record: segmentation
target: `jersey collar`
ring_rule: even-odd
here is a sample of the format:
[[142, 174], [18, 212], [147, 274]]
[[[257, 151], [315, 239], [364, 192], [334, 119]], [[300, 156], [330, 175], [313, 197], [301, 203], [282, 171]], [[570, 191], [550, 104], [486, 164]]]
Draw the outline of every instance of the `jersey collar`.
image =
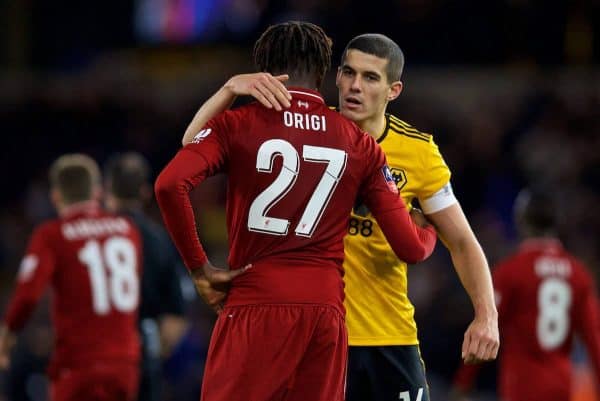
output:
[[75, 203], [65, 207], [61, 210], [60, 215], [62, 218], [66, 218], [82, 214], [94, 214], [98, 212], [100, 208], [99, 202], [94, 200], [90, 200], [88, 201], [84, 201]]
[[538, 250], [551, 248], [556, 249], [562, 249], [563, 247], [561, 242], [559, 239], [552, 237], [535, 237], [526, 239], [521, 243], [520, 248], [523, 250]]
[[377, 143], [381, 143], [387, 136], [390, 128], [390, 115], [386, 113], [385, 116], [385, 125], [382, 133], [377, 137], [376, 141]]
[[324, 98], [318, 91], [312, 90], [306, 88], [298, 87], [291, 87], [287, 90], [292, 96], [293, 99], [295, 99], [322, 103], [320, 104], [325, 104]]

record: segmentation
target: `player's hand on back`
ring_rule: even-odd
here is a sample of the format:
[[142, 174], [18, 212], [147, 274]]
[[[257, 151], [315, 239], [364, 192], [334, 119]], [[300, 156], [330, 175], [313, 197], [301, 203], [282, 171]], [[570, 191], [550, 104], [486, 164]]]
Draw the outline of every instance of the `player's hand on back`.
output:
[[462, 348], [462, 357], [465, 364], [473, 364], [493, 360], [497, 357], [499, 345], [499, 334], [497, 318], [480, 318], [476, 316], [465, 332]]
[[203, 266], [202, 269], [204, 276], [208, 281], [212, 285], [225, 284], [230, 282], [239, 275], [243, 274], [253, 266], [249, 264], [239, 269], [224, 269], [213, 266], [210, 262], [206, 262]]
[[222, 311], [224, 302], [227, 295], [228, 287], [227, 285], [213, 286], [211, 284], [204, 275], [202, 269], [197, 269], [191, 274], [197, 294], [201, 297], [204, 302], [208, 305], [218, 314]]
[[275, 76], [268, 73], [260, 72], [262, 73], [242, 74], [234, 76], [223, 86], [237, 96], [244, 95], [252, 96], [264, 106], [268, 108], [274, 108], [279, 111], [290, 106], [291, 95], [283, 84], [290, 77], [286, 74]]
[[217, 314], [222, 311], [224, 302], [228, 292], [229, 284], [234, 278], [242, 274], [252, 266], [251, 264], [247, 265], [242, 268], [234, 270], [228, 270], [217, 268], [208, 261], [202, 268], [192, 271], [192, 277], [197, 293]]

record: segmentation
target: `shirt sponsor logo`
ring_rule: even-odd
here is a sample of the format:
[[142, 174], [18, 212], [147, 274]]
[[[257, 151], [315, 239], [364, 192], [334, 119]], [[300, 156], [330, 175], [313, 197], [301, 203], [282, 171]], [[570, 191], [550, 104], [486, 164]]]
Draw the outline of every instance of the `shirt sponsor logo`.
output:
[[192, 143], [198, 143], [205, 139], [211, 132], [212, 130], [211, 128], [207, 128], [202, 130], [197, 134], [196, 134], [192, 140]]

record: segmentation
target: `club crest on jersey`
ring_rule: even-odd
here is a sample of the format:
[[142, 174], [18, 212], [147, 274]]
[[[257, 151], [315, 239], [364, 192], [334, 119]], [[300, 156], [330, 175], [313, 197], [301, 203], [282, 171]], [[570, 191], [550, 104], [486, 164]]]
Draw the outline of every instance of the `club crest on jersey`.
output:
[[382, 166], [382, 172], [387, 185], [390, 190], [395, 193], [398, 193], [398, 190], [397, 185], [392, 174], [392, 173], [387, 165]]
[[207, 129], [203, 129], [197, 134], [196, 134], [192, 140], [192, 143], [198, 143], [205, 139], [211, 132], [213, 130], [210, 128], [205, 128]]
[[407, 179], [406, 172], [402, 169], [396, 168], [392, 168], [390, 171], [398, 189], [399, 190], [401, 190], [407, 183]]

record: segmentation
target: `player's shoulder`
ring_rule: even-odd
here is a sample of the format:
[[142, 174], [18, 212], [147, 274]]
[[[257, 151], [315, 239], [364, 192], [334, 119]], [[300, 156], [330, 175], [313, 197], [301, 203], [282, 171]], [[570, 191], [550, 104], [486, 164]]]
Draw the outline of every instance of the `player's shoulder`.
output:
[[154, 244], [160, 244], [168, 241], [168, 235], [166, 231], [163, 226], [159, 224], [146, 215], [141, 213], [131, 216], [127, 216], [132, 219], [133, 223], [137, 226], [139, 230], [144, 237], [149, 237]]
[[433, 142], [433, 135], [422, 131], [416, 128], [412, 125], [401, 119], [391, 114], [386, 114], [387, 126], [387, 135], [395, 136], [412, 142], [416, 145], [421, 144], [425, 145]]
[[594, 281], [592, 273], [590, 269], [586, 264], [586, 263], [573, 254], [568, 251], [564, 250], [563, 254], [569, 261], [572, 270], [572, 274], [575, 278], [575, 279], [585, 283], [590, 283]]
[[33, 230], [32, 235], [37, 236], [51, 236], [60, 231], [61, 223], [62, 225], [62, 219], [58, 218], [52, 218], [44, 221], [35, 226]]
[[215, 124], [224, 124], [228, 126], [234, 125], [240, 122], [246, 122], [250, 121], [268, 109], [256, 101], [225, 110], [215, 116], [210, 120], [208, 125]]
[[527, 253], [520, 250], [516, 250], [511, 254], [501, 259], [493, 265], [492, 271], [494, 275], [503, 274], [508, 274], [517, 269], [522, 269], [523, 264], [526, 260], [531, 259], [531, 255]]
[[329, 106], [324, 105], [322, 111], [325, 114], [329, 128], [336, 126], [338, 129], [342, 129], [345, 134], [351, 138], [354, 143], [361, 144], [358, 146], [372, 146], [377, 142], [368, 133], [363, 130], [353, 121], [343, 116], [337, 107]]

